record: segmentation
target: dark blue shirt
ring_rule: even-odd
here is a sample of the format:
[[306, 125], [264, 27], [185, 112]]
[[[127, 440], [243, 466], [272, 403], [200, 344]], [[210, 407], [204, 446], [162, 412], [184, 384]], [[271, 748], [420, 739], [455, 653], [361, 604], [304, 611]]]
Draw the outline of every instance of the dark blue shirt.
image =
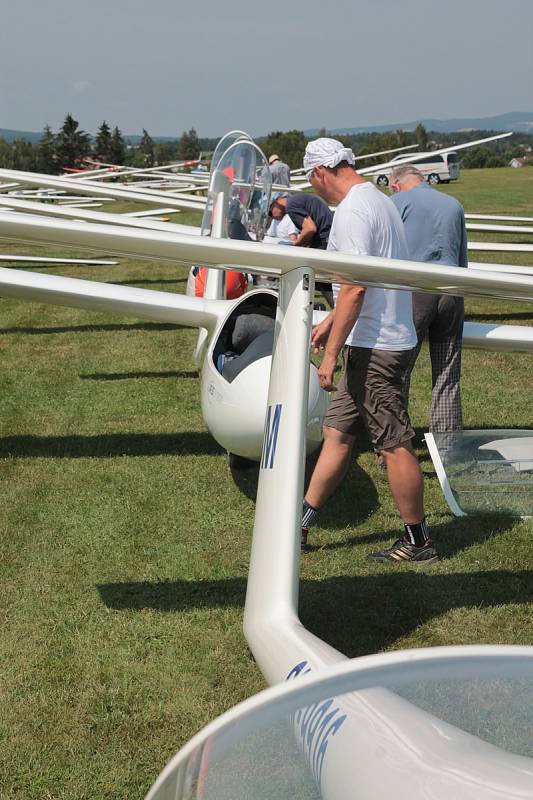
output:
[[409, 190], [393, 194], [391, 198], [399, 212], [404, 224], [410, 259], [415, 261], [462, 267], [468, 267], [467, 250], [467, 240], [463, 207], [457, 200], [431, 187], [425, 182]]
[[318, 228], [309, 246], [318, 249], [326, 249], [333, 218], [333, 213], [326, 204], [326, 203], [315, 195], [302, 193], [293, 195], [287, 199], [286, 211], [289, 216], [298, 229], [301, 230], [305, 219], [309, 216]]

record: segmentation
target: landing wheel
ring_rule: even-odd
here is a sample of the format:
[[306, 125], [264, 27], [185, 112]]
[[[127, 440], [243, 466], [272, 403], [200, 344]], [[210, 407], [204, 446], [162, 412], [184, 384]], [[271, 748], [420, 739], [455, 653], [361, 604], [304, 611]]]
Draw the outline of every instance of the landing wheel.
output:
[[435, 185], [439, 183], [440, 183], [440, 179], [437, 173], [431, 173], [428, 177], [428, 181], [431, 185]]
[[388, 177], [385, 175], [379, 175], [377, 178], [376, 182], [378, 186], [383, 187], [384, 187], [388, 186], [389, 182]]

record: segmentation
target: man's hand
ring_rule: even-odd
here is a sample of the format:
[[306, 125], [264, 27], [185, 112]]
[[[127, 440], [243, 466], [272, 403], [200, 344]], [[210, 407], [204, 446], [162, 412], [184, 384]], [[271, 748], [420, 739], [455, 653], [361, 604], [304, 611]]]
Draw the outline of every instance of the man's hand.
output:
[[311, 347], [313, 353], [317, 353], [325, 348], [333, 322], [334, 316], [334, 312], [331, 312], [323, 321], [314, 327], [313, 327], [311, 335]]
[[337, 362], [337, 358], [330, 354], [326, 353], [318, 370], [318, 376], [320, 387], [327, 391], [336, 391], [337, 389], [333, 381], [333, 377]]
[[334, 310], [324, 322], [332, 321], [327, 339], [327, 345], [324, 357], [318, 372], [320, 387], [328, 391], [334, 391], [333, 374], [335, 369], [337, 358], [349, 334], [359, 315], [364, 300], [365, 288], [354, 285], [343, 285], [340, 290]]

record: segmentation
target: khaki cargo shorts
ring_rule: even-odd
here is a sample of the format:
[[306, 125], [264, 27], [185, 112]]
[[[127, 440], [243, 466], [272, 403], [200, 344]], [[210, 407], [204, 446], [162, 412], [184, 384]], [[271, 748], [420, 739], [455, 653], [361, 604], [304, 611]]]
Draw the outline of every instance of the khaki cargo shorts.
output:
[[407, 411], [403, 390], [403, 379], [412, 350], [392, 351], [355, 347], [346, 347], [345, 363], [337, 391], [333, 395], [324, 423], [327, 426], [356, 437], [365, 429], [375, 450], [389, 449], [406, 444], [415, 436]]

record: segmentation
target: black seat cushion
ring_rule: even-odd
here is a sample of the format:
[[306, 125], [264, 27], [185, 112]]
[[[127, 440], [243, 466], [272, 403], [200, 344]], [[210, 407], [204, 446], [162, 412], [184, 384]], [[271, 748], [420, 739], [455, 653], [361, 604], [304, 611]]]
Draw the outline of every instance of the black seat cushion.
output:
[[[258, 359], [268, 356], [272, 354], [273, 340], [274, 331], [272, 326], [271, 331], [266, 331], [254, 339], [239, 356], [230, 360], [223, 366], [221, 375], [230, 383], [248, 366]], [[273, 323], [275, 321], [269, 320]]]
[[231, 349], [238, 353], [243, 353], [250, 344], [258, 337], [266, 332], [273, 333], [275, 322], [274, 318], [255, 312], [242, 314], [236, 318], [231, 343]]

